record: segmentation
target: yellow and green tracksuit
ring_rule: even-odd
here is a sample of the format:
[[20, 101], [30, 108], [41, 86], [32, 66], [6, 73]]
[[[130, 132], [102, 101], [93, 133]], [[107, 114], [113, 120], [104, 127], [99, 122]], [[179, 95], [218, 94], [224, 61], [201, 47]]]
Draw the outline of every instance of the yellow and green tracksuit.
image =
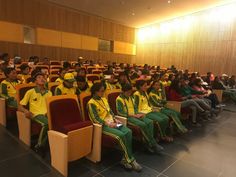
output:
[[34, 121], [38, 123], [42, 126], [39, 137], [38, 142], [36, 146], [39, 147], [41, 147], [45, 145], [47, 138], [48, 124], [48, 120], [46, 116], [47, 111], [46, 100], [47, 98], [52, 96], [52, 93], [48, 90], [47, 90], [43, 93], [41, 93], [38, 87], [36, 87], [27, 91], [24, 97], [20, 102], [21, 106], [25, 106], [29, 104], [29, 111], [35, 116], [31, 119]]
[[149, 102], [148, 96], [146, 92], [140, 93], [140, 91], [136, 91], [134, 94], [134, 101], [135, 105], [137, 108], [138, 112], [143, 113], [145, 113], [147, 118], [153, 120], [154, 122], [158, 127], [161, 137], [162, 138], [164, 138], [166, 135], [167, 128], [169, 127], [169, 117], [162, 113], [155, 111], [153, 111], [151, 106]]
[[162, 94], [162, 90], [158, 91], [152, 90], [151, 91], [149, 94], [149, 98], [150, 104], [154, 107], [161, 107], [160, 112], [166, 115], [171, 118], [174, 122], [179, 131], [182, 131], [180, 132], [185, 133], [187, 130], [184, 125], [183, 125], [181, 121], [182, 117], [180, 113], [172, 109], [165, 107], [166, 103], [166, 102], [163, 98]]
[[15, 108], [17, 108], [17, 102], [15, 98], [16, 96], [16, 85], [20, 84], [20, 82], [18, 80], [14, 81], [10, 81], [7, 79], [5, 80], [3, 80], [0, 85], [0, 95], [1, 97], [6, 99], [6, 102], [7, 106]]
[[106, 81], [105, 84], [106, 84], [106, 88], [107, 90], [111, 90], [120, 88], [119, 84], [117, 83], [112, 84]]
[[76, 88], [76, 87], [69, 88], [65, 87], [64, 83], [60, 84], [60, 85], [56, 87], [54, 95], [66, 95], [73, 94], [73, 95], [78, 93], [77, 89]]
[[120, 116], [127, 117], [128, 123], [128, 125], [132, 125], [137, 126], [139, 127], [142, 133], [144, 141], [151, 147], [155, 146], [157, 144], [153, 136], [153, 121], [145, 117], [139, 119], [131, 116], [129, 115], [134, 115], [138, 113], [138, 112], [134, 105], [133, 98], [131, 97], [127, 97], [123, 94], [121, 94], [116, 100], [116, 107], [117, 111]]
[[110, 108], [110, 107], [106, 98], [102, 98], [95, 96], [93, 97], [92, 97], [88, 103], [88, 107], [89, 113], [90, 118], [93, 123], [97, 123], [103, 125], [102, 128], [103, 134], [110, 136], [117, 140], [119, 143], [119, 145], [124, 153], [124, 157], [127, 162], [130, 163], [134, 161], [135, 160], [132, 153], [132, 131], [128, 128], [125, 126], [120, 127], [122, 128], [112, 128], [106, 125], [105, 126], [105, 122], [114, 122], [114, 115]]

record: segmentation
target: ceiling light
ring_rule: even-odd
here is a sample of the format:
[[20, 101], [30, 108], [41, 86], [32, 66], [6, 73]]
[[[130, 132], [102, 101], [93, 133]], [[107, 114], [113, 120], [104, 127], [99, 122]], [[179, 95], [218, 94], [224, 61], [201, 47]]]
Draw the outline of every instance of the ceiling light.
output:
[[168, 0], [168, 4], [172, 3], [170, 2], [172, 1]]

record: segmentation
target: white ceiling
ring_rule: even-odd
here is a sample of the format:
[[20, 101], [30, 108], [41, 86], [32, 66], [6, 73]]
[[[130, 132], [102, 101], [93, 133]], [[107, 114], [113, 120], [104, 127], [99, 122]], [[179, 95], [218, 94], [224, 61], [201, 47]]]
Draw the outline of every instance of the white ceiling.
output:
[[153, 23], [162, 21], [181, 16], [216, 6], [234, 1], [236, 0], [170, 0], [170, 3], [168, 3], [168, 0], [48, 0], [48, 1], [64, 6], [71, 8], [91, 14], [106, 18], [120, 23], [129, 26], [138, 28]]

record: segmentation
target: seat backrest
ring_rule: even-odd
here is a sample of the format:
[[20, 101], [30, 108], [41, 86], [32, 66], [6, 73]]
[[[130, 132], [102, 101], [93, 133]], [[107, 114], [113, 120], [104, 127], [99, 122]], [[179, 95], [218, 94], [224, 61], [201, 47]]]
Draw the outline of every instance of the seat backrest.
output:
[[60, 85], [60, 83], [58, 82], [52, 82], [48, 83], [48, 88], [52, 93], [54, 95], [55, 90], [58, 85]]
[[59, 75], [53, 74], [54, 75], [49, 75], [50, 81], [51, 82], [55, 82], [58, 77], [59, 79]]
[[49, 129], [61, 132], [63, 132], [63, 127], [77, 123], [82, 121], [82, 118], [79, 107], [77, 97], [76, 95], [59, 95], [61, 96], [57, 96], [49, 97], [47, 100], [48, 117], [49, 121]]
[[91, 95], [90, 93], [82, 92], [80, 95], [80, 102], [82, 114], [84, 120], [90, 120], [89, 116], [88, 109], [87, 105], [92, 96]]
[[115, 90], [109, 91], [107, 92], [110, 92], [105, 95], [107, 95], [107, 99], [110, 106], [110, 107], [115, 115], [117, 115], [116, 104], [116, 100], [119, 95], [120, 95], [121, 91], [122, 90], [116, 89]]
[[50, 65], [61, 65], [61, 62], [59, 61], [50, 61]]
[[33, 83], [29, 84], [22, 84], [16, 85], [16, 97], [17, 101], [19, 101], [23, 99], [27, 91], [35, 87], [36, 85]]
[[86, 76], [88, 80], [89, 81], [94, 82], [96, 80], [100, 80], [100, 76], [97, 74], [87, 74]]

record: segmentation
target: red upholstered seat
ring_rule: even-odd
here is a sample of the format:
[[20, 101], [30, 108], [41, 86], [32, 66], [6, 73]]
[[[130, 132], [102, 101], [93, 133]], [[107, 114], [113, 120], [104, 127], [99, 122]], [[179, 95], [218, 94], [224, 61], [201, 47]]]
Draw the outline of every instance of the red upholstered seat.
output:
[[55, 90], [58, 85], [54, 85], [52, 86], [51, 86], [50, 90], [54, 96]]
[[[110, 136], [103, 134], [102, 135], [102, 145], [106, 147], [113, 147], [117, 145], [117, 140]], [[88, 102], [91, 98], [90, 94], [89, 96], [84, 97], [83, 100], [83, 105], [82, 105], [84, 109], [85, 122], [87, 120], [90, 120], [88, 110], [87, 104]]]
[[62, 126], [61, 132], [66, 134], [71, 131], [82, 128], [92, 125], [92, 122], [90, 121], [83, 121], [81, 122], [80, 122], [69, 124]]
[[90, 75], [92, 76], [87, 76], [88, 81], [95, 82], [93, 81], [100, 80], [100, 77], [96, 75]]
[[[37, 135], [39, 134], [42, 127], [41, 126], [41, 125], [33, 121], [31, 121], [31, 135]], [[27, 91], [35, 87], [36, 86], [31, 85], [30, 86], [21, 88], [19, 91], [19, 99], [22, 100]], [[26, 105], [26, 109], [29, 109], [29, 105]]]
[[109, 94], [108, 95], [108, 102], [114, 114], [117, 115], [116, 105], [115, 102], [116, 104], [116, 99], [120, 94], [120, 92], [114, 92]]
[[56, 100], [50, 103], [49, 107], [50, 107], [51, 116], [51, 120], [52, 130], [58, 131], [63, 133], [67, 133], [70, 131], [85, 127], [93, 124], [88, 119], [87, 121], [83, 121], [82, 116], [81, 116], [77, 101], [73, 99], [67, 98], [69, 99], [57, 100]]

